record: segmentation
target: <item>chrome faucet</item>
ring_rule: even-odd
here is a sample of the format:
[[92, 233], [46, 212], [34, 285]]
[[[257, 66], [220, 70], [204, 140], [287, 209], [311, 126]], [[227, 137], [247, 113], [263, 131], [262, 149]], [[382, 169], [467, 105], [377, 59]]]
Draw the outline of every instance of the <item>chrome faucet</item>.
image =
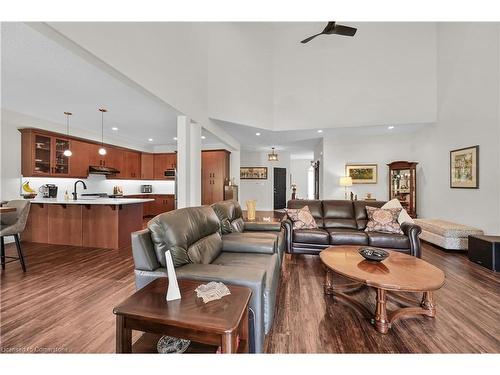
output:
[[83, 188], [86, 190], [87, 188], [85, 182], [81, 180], [77, 180], [74, 184], [74, 192], [72, 193], [73, 197], [73, 200], [77, 200], [77, 191], [76, 189], [77, 185], [79, 182], [83, 184]]

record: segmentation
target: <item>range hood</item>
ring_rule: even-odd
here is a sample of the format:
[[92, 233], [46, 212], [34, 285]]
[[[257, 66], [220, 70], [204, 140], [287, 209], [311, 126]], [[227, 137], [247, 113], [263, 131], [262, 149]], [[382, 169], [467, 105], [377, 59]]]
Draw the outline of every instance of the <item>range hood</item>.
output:
[[115, 175], [120, 173], [120, 171], [116, 169], [111, 167], [99, 166], [89, 166], [89, 174], [109, 175]]

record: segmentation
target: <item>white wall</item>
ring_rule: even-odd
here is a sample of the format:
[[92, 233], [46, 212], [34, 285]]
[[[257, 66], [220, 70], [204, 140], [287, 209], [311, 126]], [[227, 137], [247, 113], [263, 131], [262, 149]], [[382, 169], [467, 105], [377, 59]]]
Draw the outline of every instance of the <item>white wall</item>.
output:
[[272, 128], [272, 28], [270, 24], [249, 22], [241, 23], [231, 23], [224, 22], [210, 24], [208, 56], [208, 108], [210, 117], [217, 119], [266, 128]]
[[296, 159], [292, 158], [290, 161], [290, 166], [291, 182], [296, 185], [297, 189], [297, 198], [304, 199], [308, 199], [308, 172], [311, 166], [311, 159]]
[[339, 178], [345, 175], [345, 164], [378, 164], [378, 182], [374, 184], [355, 184], [347, 190], [358, 195], [358, 199], [362, 199], [369, 193], [378, 200], [388, 200], [388, 163], [399, 160], [420, 161], [415, 159], [413, 138], [415, 133], [395, 134], [388, 130], [386, 135], [341, 135], [324, 137], [323, 144], [324, 177], [323, 184], [323, 199], [344, 199], [344, 187], [339, 186]]
[[[479, 227], [492, 234], [500, 234], [500, 134], [499, 103], [500, 33], [498, 24], [484, 23], [447, 23], [438, 25], [438, 118], [436, 126], [423, 133], [416, 142], [419, 146], [418, 151], [425, 166], [419, 177], [420, 205], [421, 214], [430, 217], [439, 217]], [[449, 189], [449, 151], [473, 145], [480, 145], [480, 172], [479, 189]]]
[[289, 177], [290, 169], [290, 153], [277, 151], [279, 158], [279, 162], [272, 162], [268, 161], [268, 152], [253, 152], [241, 151], [240, 159], [242, 167], [268, 167], [268, 180], [240, 180], [240, 203], [245, 210], [245, 200], [257, 200], [257, 210], [273, 210], [274, 206], [274, 202], [273, 188], [274, 180], [273, 167], [287, 168], [287, 200], [291, 198], [290, 181]]

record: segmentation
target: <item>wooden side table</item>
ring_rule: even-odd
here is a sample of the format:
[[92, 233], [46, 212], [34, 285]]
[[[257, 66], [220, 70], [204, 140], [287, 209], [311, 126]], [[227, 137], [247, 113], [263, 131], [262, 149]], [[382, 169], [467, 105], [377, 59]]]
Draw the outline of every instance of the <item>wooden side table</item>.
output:
[[190, 280], [178, 280], [182, 299], [167, 302], [165, 298], [168, 282], [167, 278], [159, 278], [138, 291], [112, 310], [116, 316], [116, 353], [132, 353], [132, 330], [172, 336], [210, 345], [220, 346], [222, 353], [247, 353], [249, 336], [248, 327], [248, 304], [252, 293], [250, 288], [228, 285], [231, 294], [219, 300], [204, 303], [201, 298], [197, 298], [195, 290], [202, 282]]

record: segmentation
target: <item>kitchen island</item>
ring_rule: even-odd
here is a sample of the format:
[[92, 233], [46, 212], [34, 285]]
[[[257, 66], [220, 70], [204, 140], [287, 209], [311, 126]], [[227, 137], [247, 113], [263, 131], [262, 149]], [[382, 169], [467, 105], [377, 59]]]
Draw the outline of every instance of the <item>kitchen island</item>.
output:
[[25, 231], [22, 235], [23, 241], [61, 245], [65, 245], [114, 249], [130, 246], [132, 232], [142, 229], [143, 223], [143, 204], [153, 199], [121, 198], [101, 198], [70, 200], [65, 200], [49, 198], [31, 199], [31, 207]]

